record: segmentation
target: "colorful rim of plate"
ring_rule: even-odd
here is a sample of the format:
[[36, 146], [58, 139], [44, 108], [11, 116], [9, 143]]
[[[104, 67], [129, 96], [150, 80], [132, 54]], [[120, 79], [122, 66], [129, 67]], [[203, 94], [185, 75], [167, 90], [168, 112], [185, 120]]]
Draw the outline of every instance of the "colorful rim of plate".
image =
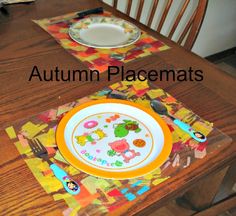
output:
[[[140, 38], [141, 34], [141, 32], [139, 28], [133, 24], [125, 20], [119, 18], [113, 17], [96, 16], [92, 16], [81, 20], [77, 22], [70, 26], [69, 31], [69, 35], [74, 41], [83, 45], [95, 48], [104, 48], [102, 49], [116, 48], [128, 46], [134, 43]], [[79, 30], [88, 28], [88, 25], [95, 23], [107, 23], [116, 25], [120, 26], [125, 29], [124, 30], [125, 32], [130, 33], [130, 35], [129, 39], [125, 42], [120, 44], [114, 45], [98, 45], [91, 43], [87, 42], [80, 38], [79, 31]]]
[[[84, 172], [97, 177], [109, 179], [130, 179], [139, 177], [147, 174], [153, 171], [162, 165], [168, 158], [171, 152], [172, 148], [172, 136], [167, 125], [161, 118], [161, 117], [154, 112], [148, 109], [133, 102], [115, 99], [103, 99], [101, 100], [97, 100], [89, 102], [82, 104], [68, 112], [63, 118], [60, 122], [57, 128], [56, 133], [56, 139], [59, 150], [64, 158], [73, 166], [78, 169]], [[116, 172], [101, 170], [92, 167], [84, 163], [76, 158], [69, 150], [67, 146], [66, 142], [64, 138], [64, 131], [67, 124], [71, 117], [80, 111], [90, 106], [104, 103], [116, 103], [123, 104], [135, 107], [145, 112], [154, 118], [156, 122], [160, 125], [164, 135], [164, 143], [163, 148], [161, 152], [156, 159], [155, 159], [147, 165], [143, 167], [133, 170], [125, 172], [119, 172], [121, 173]]]

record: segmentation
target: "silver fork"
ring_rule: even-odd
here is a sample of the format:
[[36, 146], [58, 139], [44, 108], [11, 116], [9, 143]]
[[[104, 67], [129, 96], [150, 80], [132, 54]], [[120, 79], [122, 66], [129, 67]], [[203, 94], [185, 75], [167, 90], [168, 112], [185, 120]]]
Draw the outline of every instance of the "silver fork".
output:
[[111, 56], [109, 57], [117, 60], [123, 60], [127, 58], [125, 57], [127, 57], [134, 51], [138, 51], [146, 49], [151, 47], [151, 45], [149, 44], [145, 44], [139, 47], [136, 47], [130, 50], [126, 53], [122, 54], [117, 54], [117, 53], [109, 55]]
[[48, 153], [46, 149], [38, 139], [34, 139], [36, 140], [29, 140], [29, 144], [31, 148], [32, 151], [36, 157], [41, 158], [46, 161], [47, 161], [49, 165], [53, 164], [50, 160], [48, 156]]
[[73, 195], [75, 195], [79, 193], [80, 192], [80, 188], [78, 184], [72, 179], [71, 179], [65, 171], [55, 164], [49, 159], [47, 150], [43, 145], [38, 139], [34, 139], [36, 140], [29, 140], [29, 144], [33, 153], [35, 156], [44, 160], [49, 164], [50, 168], [53, 172], [56, 177], [63, 185], [63, 186], [67, 192]]

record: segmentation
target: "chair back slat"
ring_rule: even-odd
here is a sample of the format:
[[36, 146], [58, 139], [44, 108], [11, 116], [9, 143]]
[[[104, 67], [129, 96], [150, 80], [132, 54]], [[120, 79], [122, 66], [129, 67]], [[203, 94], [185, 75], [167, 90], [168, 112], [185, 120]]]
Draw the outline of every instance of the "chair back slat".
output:
[[113, 4], [114, 8], [117, 8], [118, 2], [118, 0], [113, 0]]
[[166, 3], [165, 9], [163, 13], [159, 24], [157, 30], [159, 32], [161, 32], [161, 30], [165, 21], [171, 6], [173, 2], [173, 0], [168, 0], [167, 5]]
[[151, 12], [149, 16], [148, 23], [147, 25], [150, 27], [151, 27], [153, 20], [154, 17], [158, 6], [159, 0], [154, 0], [153, 3]]
[[196, 13], [195, 18], [193, 21], [193, 23], [188, 36], [184, 45], [185, 48], [191, 50], [194, 44], [199, 33], [200, 29], [202, 25], [203, 19], [205, 15], [208, 2], [208, 0], [201, 0], [198, 5]]
[[144, 1], [145, 0], [140, 0], [139, 3], [138, 11], [136, 19], [139, 21], [140, 21], [141, 14], [143, 9]]
[[192, 26], [194, 18], [195, 18], [197, 9], [195, 9], [195, 10], [188, 22], [185, 27], [179, 38], [177, 42], [178, 44], [182, 44], [183, 41], [189, 31], [191, 26]]
[[168, 36], [170, 39], [172, 38], [174, 33], [175, 33], [176, 27], [177, 29], [179, 22], [180, 24], [181, 19], [183, 16], [190, 2], [190, 0], [185, 0], [185, 1], [181, 9], [181, 10], [178, 15], [175, 21], [173, 26], [172, 27], [170, 32]]
[[[177, 43], [184, 46], [186, 49], [191, 50], [196, 39], [202, 24], [205, 14], [207, 6], [208, 0], [184, 0], [184, 1], [178, 14], [174, 19], [174, 23], [170, 26], [170, 30], [168, 35], [166, 36], [170, 39], [172, 39], [182, 19], [185, 14], [188, 7], [191, 1], [198, 1], [198, 4], [195, 10], [192, 11], [189, 20], [187, 21], [177, 40]], [[164, 0], [165, 4], [164, 7], [163, 12], [160, 12], [161, 16], [160, 21], [157, 27], [156, 31], [160, 33], [164, 25], [169, 13], [171, 7], [174, 0]], [[160, 0], [152, 0], [150, 10], [147, 16], [148, 21], [147, 26], [151, 28]], [[137, 11], [136, 20], [140, 21], [143, 11], [144, 4], [144, 0], [139, 0], [139, 3]], [[125, 13], [130, 16], [133, 3], [133, 0], [126, 0], [127, 3]], [[113, 0], [113, 7], [117, 9], [118, 3], [119, 0]]]
[[133, 1], [132, 0], [128, 0], [128, 6], [127, 4], [126, 14], [130, 15], [132, 4]]

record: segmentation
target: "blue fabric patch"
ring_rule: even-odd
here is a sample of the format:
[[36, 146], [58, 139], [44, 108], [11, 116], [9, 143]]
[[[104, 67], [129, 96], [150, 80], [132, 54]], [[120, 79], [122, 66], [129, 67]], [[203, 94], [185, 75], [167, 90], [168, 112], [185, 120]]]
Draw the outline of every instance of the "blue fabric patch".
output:
[[144, 186], [136, 193], [139, 195], [141, 195], [150, 189], [150, 187], [148, 186]]

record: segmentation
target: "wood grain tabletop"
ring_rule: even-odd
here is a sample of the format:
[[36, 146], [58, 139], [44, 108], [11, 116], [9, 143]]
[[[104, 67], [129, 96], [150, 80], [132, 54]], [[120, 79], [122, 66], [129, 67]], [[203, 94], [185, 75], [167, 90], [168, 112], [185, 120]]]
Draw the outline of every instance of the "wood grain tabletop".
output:
[[149, 29], [143, 25], [97, 0], [38, 0], [34, 3], [8, 6], [9, 17], [0, 16], [0, 129], [0, 192], [1, 196], [0, 205], [0, 215], [60, 215], [62, 210], [65, 206], [64, 202], [55, 202], [40, 186], [5, 133], [4, 128], [38, 113], [58, 106], [90, 94], [121, 79], [117, 75], [111, 82], [107, 82], [105, 73], [101, 77], [100, 82], [41, 82], [36, 80], [28, 81], [34, 65], [41, 69], [49, 70], [56, 67], [66, 70], [86, 67], [68, 53], [47, 33], [34, 23], [31, 19], [39, 19], [97, 7], [101, 6], [115, 15], [130, 21], [157, 38], [161, 40], [171, 47], [170, 49], [124, 65], [126, 69], [138, 70], [143, 69], [148, 70], [166, 67], [173, 67], [177, 69], [193, 68], [200, 69], [204, 72], [204, 80], [200, 82], [183, 82], [163, 81], [154, 83], [172, 95], [204, 119], [214, 123], [214, 127], [223, 132], [217, 131], [216, 140], [222, 147], [213, 154], [197, 162], [189, 169], [182, 171], [179, 175], [164, 183], [161, 188], [139, 200], [137, 203], [124, 206], [115, 213], [126, 215], [138, 214], [143, 215], [162, 205], [167, 201], [176, 197], [188, 189], [196, 182], [213, 172], [220, 169], [228, 164], [235, 158], [236, 142], [236, 80], [226, 73], [204, 59], [177, 45], [163, 36]]

